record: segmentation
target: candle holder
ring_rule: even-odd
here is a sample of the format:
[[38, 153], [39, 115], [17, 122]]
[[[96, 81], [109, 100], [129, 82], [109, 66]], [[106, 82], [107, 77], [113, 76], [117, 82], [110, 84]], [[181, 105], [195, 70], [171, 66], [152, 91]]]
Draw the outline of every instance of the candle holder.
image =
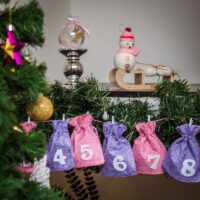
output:
[[83, 65], [79, 62], [80, 58], [80, 56], [84, 54], [87, 50], [88, 49], [61, 49], [60, 52], [61, 53], [65, 56], [67, 57], [67, 61], [64, 66], [64, 75], [66, 76], [69, 85], [74, 86], [76, 83], [80, 78], [83, 73]]

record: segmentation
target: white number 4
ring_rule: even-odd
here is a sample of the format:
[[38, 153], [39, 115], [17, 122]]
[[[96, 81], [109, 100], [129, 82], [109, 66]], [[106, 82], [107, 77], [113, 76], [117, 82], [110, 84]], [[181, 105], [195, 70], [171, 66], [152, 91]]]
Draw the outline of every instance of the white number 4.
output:
[[155, 170], [155, 168], [156, 170], [160, 159], [160, 155], [148, 155], [147, 158], [147, 162], [151, 162], [149, 161], [154, 160], [151, 166], [150, 167], [150, 168]]
[[63, 155], [62, 149], [58, 149], [55, 154], [53, 160], [54, 162], [58, 162], [62, 165], [64, 165], [65, 164], [66, 156]]
[[83, 144], [85, 145], [81, 145], [81, 151], [82, 155], [81, 153], [81, 159], [84, 160], [88, 160], [92, 159], [93, 155], [93, 152], [91, 148], [90, 150], [90, 145], [88, 144]]

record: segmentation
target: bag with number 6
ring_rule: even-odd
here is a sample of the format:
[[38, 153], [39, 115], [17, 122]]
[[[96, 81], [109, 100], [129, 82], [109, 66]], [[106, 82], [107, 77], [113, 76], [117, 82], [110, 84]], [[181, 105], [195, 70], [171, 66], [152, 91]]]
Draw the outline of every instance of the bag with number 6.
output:
[[54, 120], [53, 119], [52, 124], [54, 131], [49, 141], [47, 155], [47, 165], [50, 169], [52, 171], [60, 171], [69, 170], [73, 168], [74, 166], [74, 162], [71, 147], [71, 141], [69, 136], [68, 127], [68, 122], [65, 120]]
[[96, 130], [92, 125], [92, 117], [89, 113], [84, 115], [75, 117], [70, 120], [69, 123], [71, 126], [75, 127], [71, 136], [72, 148], [74, 156], [75, 168], [87, 167], [91, 166], [95, 166], [103, 164], [105, 162], [102, 150], [101, 144], [99, 140], [98, 134]]
[[174, 141], [169, 149], [165, 159], [163, 163], [163, 167], [168, 174], [175, 179], [184, 182], [200, 182], [200, 147], [196, 138], [196, 136], [199, 132], [200, 130], [200, 126], [186, 124], [179, 126], [175, 129], [183, 136]]
[[136, 168], [134, 159], [130, 144], [127, 139], [126, 139], [121, 135], [126, 131], [127, 127], [125, 125], [115, 122], [114, 123], [110, 122], [105, 122], [103, 126], [103, 130], [105, 137], [103, 144], [103, 150], [105, 159], [105, 163], [102, 167], [101, 170], [101, 174], [105, 176], [121, 177], [132, 176], [136, 175]]
[[165, 147], [158, 137], [156, 136], [155, 131], [156, 124], [153, 120], [145, 123], [139, 123], [135, 126], [140, 135], [135, 139], [133, 147], [133, 153], [135, 157], [137, 172], [141, 174], [163, 174], [164, 172], [162, 168], [162, 164], [166, 154], [166, 149]]

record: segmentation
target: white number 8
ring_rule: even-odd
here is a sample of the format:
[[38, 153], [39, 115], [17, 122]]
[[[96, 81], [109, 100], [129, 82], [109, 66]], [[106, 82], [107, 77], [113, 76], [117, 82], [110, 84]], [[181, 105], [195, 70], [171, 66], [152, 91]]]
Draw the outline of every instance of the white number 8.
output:
[[188, 159], [184, 160], [182, 169], [181, 170], [182, 175], [184, 175], [186, 177], [190, 177], [194, 175], [195, 175], [196, 171], [195, 171], [194, 167], [196, 164], [195, 160], [191, 159]]
[[114, 168], [118, 171], [125, 171], [127, 168], [127, 164], [124, 162], [122, 161], [124, 161], [124, 157], [121, 155], [117, 155], [113, 160], [113, 164]]
[[83, 144], [85, 145], [81, 145], [81, 151], [82, 155], [81, 153], [81, 159], [87, 161], [85, 160], [89, 160], [92, 159], [93, 155], [93, 152], [91, 148], [90, 150], [90, 145], [88, 144]]

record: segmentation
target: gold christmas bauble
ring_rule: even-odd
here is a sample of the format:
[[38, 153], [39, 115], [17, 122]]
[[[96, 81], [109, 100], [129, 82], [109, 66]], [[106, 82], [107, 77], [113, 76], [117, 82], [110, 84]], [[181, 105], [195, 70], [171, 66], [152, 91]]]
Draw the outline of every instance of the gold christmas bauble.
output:
[[52, 116], [53, 112], [53, 106], [50, 100], [46, 97], [42, 95], [34, 102], [30, 102], [32, 103], [28, 104], [27, 109], [28, 116], [33, 120], [38, 121], [43, 121], [47, 120]]

